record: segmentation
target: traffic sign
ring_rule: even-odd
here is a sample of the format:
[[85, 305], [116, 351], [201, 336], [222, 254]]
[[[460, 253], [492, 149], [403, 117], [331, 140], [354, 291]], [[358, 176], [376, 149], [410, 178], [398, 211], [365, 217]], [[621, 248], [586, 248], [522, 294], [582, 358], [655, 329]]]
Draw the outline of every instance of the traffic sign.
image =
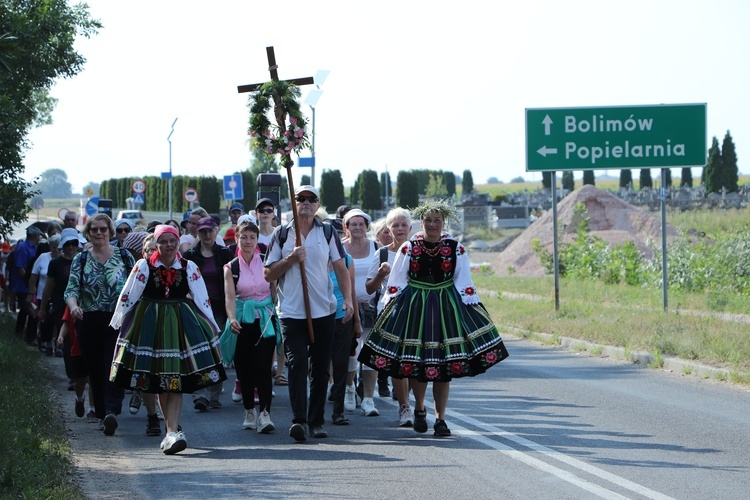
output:
[[58, 210], [58, 217], [62, 220], [64, 220], [65, 215], [66, 215], [69, 210], [69, 209], [63, 207]]
[[132, 191], [135, 193], [144, 193], [146, 189], [146, 185], [144, 181], [140, 180], [134, 180], [132, 186]]
[[696, 104], [569, 108], [526, 109], [526, 149], [527, 171], [551, 171], [636, 168], [703, 167], [706, 162], [706, 103]]
[[228, 175], [224, 176], [223, 188], [224, 190], [224, 198], [227, 200], [240, 200], [244, 198], [242, 179], [242, 174], [235, 174], [233, 175]]
[[189, 187], [184, 190], [183, 197], [184, 195], [184, 200], [189, 203], [192, 203], [199, 200], [198, 192], [195, 188]]
[[137, 205], [141, 205], [145, 204], [145, 195], [142, 193], [134, 193], [133, 200], [133, 204]]
[[315, 167], [315, 157], [299, 157], [298, 160], [298, 166], [301, 167]]
[[101, 197], [91, 197], [87, 202], [85, 208], [86, 212], [88, 216], [94, 216], [99, 212], [99, 208], [98, 204]]
[[87, 196], [92, 196], [94, 193], [93, 189], [89, 186], [86, 186], [84, 194]]

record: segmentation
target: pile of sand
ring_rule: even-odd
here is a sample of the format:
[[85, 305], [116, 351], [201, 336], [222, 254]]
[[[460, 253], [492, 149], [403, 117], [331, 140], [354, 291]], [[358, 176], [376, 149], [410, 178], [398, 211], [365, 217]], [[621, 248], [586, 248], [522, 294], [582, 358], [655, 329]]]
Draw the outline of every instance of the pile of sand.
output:
[[[598, 236], [613, 246], [628, 241], [633, 241], [647, 259], [654, 256], [648, 245], [651, 241], [661, 247], [661, 221], [659, 213], [651, 214], [591, 185], [586, 185], [571, 193], [560, 202], [557, 209], [558, 221], [558, 245], [573, 241], [575, 237], [575, 227], [569, 227], [577, 203], [583, 203], [586, 207], [592, 236]], [[553, 252], [553, 222], [552, 211], [548, 210], [544, 215], [534, 222], [492, 261], [492, 268], [497, 275], [508, 275], [509, 266], [515, 269], [515, 275], [532, 276], [544, 276], [545, 271], [539, 259], [531, 246], [531, 240], [538, 239], [543, 247]], [[676, 236], [676, 230], [668, 225], [667, 232], [668, 241]]]

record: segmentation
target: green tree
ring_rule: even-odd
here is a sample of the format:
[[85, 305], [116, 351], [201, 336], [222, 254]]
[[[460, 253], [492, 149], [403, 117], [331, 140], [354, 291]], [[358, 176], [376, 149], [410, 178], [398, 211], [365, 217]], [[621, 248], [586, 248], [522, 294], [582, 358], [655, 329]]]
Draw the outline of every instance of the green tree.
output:
[[687, 167], [681, 169], [681, 174], [680, 187], [685, 187], [692, 188], [693, 186], [692, 169]]
[[419, 194], [417, 190], [417, 182], [416, 175], [411, 171], [400, 171], [397, 176], [396, 202], [397, 206], [405, 208], [416, 208], [419, 204]]
[[444, 183], [443, 176], [439, 176], [436, 174], [432, 174], [430, 177], [430, 181], [426, 189], [425, 194], [428, 198], [442, 199], [448, 196], [448, 192]]
[[311, 179], [309, 175], [305, 174], [304, 174], [301, 176], [300, 185], [311, 185]]
[[666, 187], [672, 187], [672, 182], [671, 169], [667, 168], [665, 170], [664, 168], [665, 175], [665, 179], [662, 179], [662, 184]]
[[726, 188], [728, 192], [738, 192], [738, 168], [736, 150], [733, 140], [729, 131], [728, 130], [723, 140], [721, 153], [722, 159], [722, 164], [724, 172], [724, 176], [726, 183]]
[[28, 199], [35, 194], [31, 184], [22, 179], [24, 168], [23, 162], [24, 152], [28, 148], [27, 136], [32, 127], [51, 122], [51, 109], [55, 101], [47, 94], [56, 79], [73, 77], [82, 70], [85, 59], [73, 49], [77, 35], [88, 37], [96, 33], [101, 24], [91, 18], [84, 4], [70, 5], [64, 0], [37, 0], [32, 3], [26, 0], [5, 0], [0, 3], [0, 111], [0, 234], [9, 235], [13, 225], [23, 222], [29, 209]]
[[474, 185], [473, 178], [471, 170], [466, 169], [468, 170], [464, 170], [462, 180], [462, 194], [465, 196], [472, 194], [474, 190]]
[[359, 199], [360, 191], [359, 187], [360, 177], [358, 176], [355, 180], [354, 184], [350, 190], [349, 201], [348, 199], [348, 204], [353, 206], [359, 204]]
[[[383, 199], [389, 196], [393, 196], [393, 189], [390, 174], [391, 173], [385, 172], [380, 174], [380, 185], [382, 190], [381, 195]], [[454, 183], [455, 186], [455, 180]]]
[[573, 172], [574, 171], [566, 170], [562, 174], [562, 188], [572, 192], [575, 188], [575, 184]]
[[542, 171], [542, 185], [544, 189], [551, 189], [552, 185], [552, 180], [551, 182], [552, 174], [552, 173], [548, 171], [544, 171], [543, 173]]
[[46, 198], [70, 198], [72, 195], [72, 189], [71, 185], [68, 181], [67, 173], [61, 169], [54, 168], [46, 170], [41, 174], [40, 179], [36, 184], [35, 188], [41, 191], [41, 194]]
[[585, 170], [583, 173], [583, 185], [590, 185], [595, 186], [595, 174], [593, 170]]
[[629, 169], [621, 169], [620, 173], [619, 188], [627, 188], [632, 186], [632, 171]]
[[373, 170], [365, 170], [359, 174], [359, 191], [360, 205], [362, 210], [370, 214], [374, 210], [379, 210], [383, 207], [380, 195], [380, 185], [377, 172]]
[[724, 185], [722, 177], [723, 171], [722, 158], [717, 138], [713, 136], [712, 145], [709, 151], [709, 153], [707, 164], [705, 168], [705, 175], [704, 184], [706, 193], [719, 193]]
[[340, 170], [323, 170], [321, 177], [319, 189], [321, 206], [325, 208], [327, 212], [332, 213], [340, 206], [345, 204], [345, 193], [342, 176]]
[[640, 169], [639, 180], [640, 189], [649, 188], [653, 188], [653, 183], [650, 171], [650, 169]]
[[447, 195], [449, 197], [453, 197], [456, 193], [456, 175], [452, 172], [442, 172], [442, 181], [446, 189]]

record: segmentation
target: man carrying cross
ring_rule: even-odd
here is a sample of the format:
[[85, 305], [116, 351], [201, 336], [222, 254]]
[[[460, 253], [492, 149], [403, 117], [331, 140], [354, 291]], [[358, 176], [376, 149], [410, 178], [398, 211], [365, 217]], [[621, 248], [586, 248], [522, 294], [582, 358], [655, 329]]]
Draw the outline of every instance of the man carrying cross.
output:
[[[288, 433], [297, 441], [306, 441], [306, 423], [311, 437], [324, 438], [327, 434], [323, 427], [332, 346], [335, 327], [335, 313], [337, 304], [329, 274], [329, 262], [331, 262], [345, 301], [343, 307], [345, 314], [343, 322], [351, 321], [353, 313], [349, 275], [343, 260], [344, 251], [336, 231], [326, 232], [322, 222], [314, 217], [320, 205], [318, 188], [304, 184], [295, 190], [301, 246], [295, 246], [298, 235], [293, 226], [289, 223], [286, 240], [280, 244], [280, 229], [273, 233], [265, 265], [265, 277], [267, 281], [278, 280], [279, 315], [288, 363], [289, 394], [293, 413], [293, 424]], [[310, 340], [303, 298], [300, 262], [304, 262], [307, 281], [310, 291], [310, 311], [314, 334], [314, 344]], [[308, 356], [310, 360], [310, 384], [309, 409], [307, 392]]]

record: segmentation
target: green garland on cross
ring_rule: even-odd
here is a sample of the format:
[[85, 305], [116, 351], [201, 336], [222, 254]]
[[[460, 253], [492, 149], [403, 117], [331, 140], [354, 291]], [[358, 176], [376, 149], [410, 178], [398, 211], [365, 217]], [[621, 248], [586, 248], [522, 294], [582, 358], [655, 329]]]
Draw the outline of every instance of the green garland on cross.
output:
[[[251, 148], [258, 149], [270, 157], [279, 154], [288, 158], [292, 152], [297, 153], [303, 149], [309, 147], [309, 137], [306, 130], [307, 120], [301, 112], [299, 103], [300, 91], [296, 85], [283, 81], [271, 81], [264, 84], [256, 91], [251, 94], [248, 105], [251, 113], [249, 131]], [[272, 124], [267, 115], [273, 102], [275, 106], [273, 111], [276, 118], [276, 124]]]

